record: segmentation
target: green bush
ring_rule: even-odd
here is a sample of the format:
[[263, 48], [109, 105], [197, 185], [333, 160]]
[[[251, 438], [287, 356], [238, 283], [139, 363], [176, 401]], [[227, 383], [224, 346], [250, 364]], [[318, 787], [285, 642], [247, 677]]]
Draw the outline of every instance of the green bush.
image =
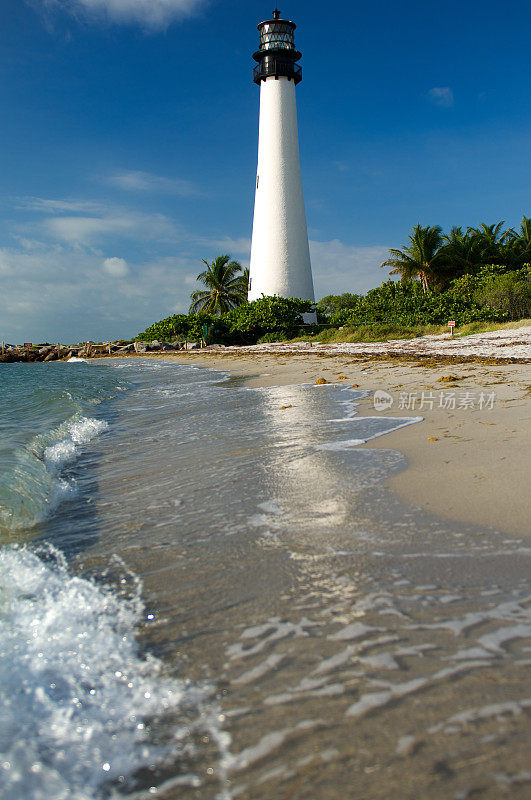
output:
[[275, 296], [271, 297], [264, 297], [252, 302], [243, 304], [229, 312], [223, 317], [229, 327], [230, 332], [236, 341], [247, 343], [256, 342], [261, 337], [270, 332], [281, 332], [288, 338], [295, 336], [299, 327], [303, 324], [302, 314], [312, 310], [313, 304], [309, 301]]
[[203, 313], [184, 315], [174, 315], [155, 323], [135, 338], [146, 341], [179, 339], [199, 340], [203, 338], [209, 343], [240, 344], [256, 343], [261, 337], [268, 336], [272, 337], [267, 341], [283, 341], [296, 335], [303, 324], [302, 314], [312, 310], [313, 304], [309, 301], [276, 297], [262, 297], [254, 302], [244, 304], [220, 316]]
[[493, 274], [486, 276], [479, 286], [474, 291], [474, 301], [495, 313], [502, 314], [509, 320], [515, 320], [531, 316], [531, 271], [527, 269], [499, 274]]
[[271, 332], [267, 333], [262, 336], [257, 340], [256, 344], [269, 343], [282, 342], [287, 340], [288, 336], [282, 330], [277, 332]]
[[[495, 323], [531, 316], [531, 271], [529, 266], [508, 272], [506, 266], [490, 265], [481, 268], [473, 275], [469, 273], [453, 280], [445, 291], [423, 292], [421, 284], [414, 280], [388, 281], [364, 295], [346, 294], [324, 297], [316, 306], [319, 322], [330, 327], [318, 333], [321, 342], [337, 340], [339, 326], [346, 329], [338, 334], [351, 341], [373, 341], [379, 339], [416, 336], [427, 330], [428, 326], [444, 326], [451, 318], [460, 326], [476, 323]], [[185, 315], [174, 315], [154, 324], [135, 338], [144, 340], [185, 338], [197, 341], [204, 337], [208, 343], [241, 344], [281, 341], [299, 336], [306, 338], [320, 330], [315, 326], [303, 326], [302, 314], [313, 309], [311, 302], [274, 296], [246, 303], [218, 317], [204, 313]]]
[[189, 315], [177, 314], [155, 323], [137, 336], [135, 339], [145, 341], [162, 340], [166, 340], [178, 337], [185, 338], [188, 334], [190, 328]]
[[[356, 328], [363, 325], [392, 324], [395, 330], [397, 325], [412, 328], [429, 325], [443, 325], [453, 318], [458, 325], [474, 322], [504, 321], [514, 314], [525, 316], [529, 314], [527, 287], [521, 276], [521, 271], [502, 273], [503, 267], [485, 267], [476, 275], [467, 274], [452, 281], [446, 291], [425, 293], [418, 281], [386, 281], [379, 287], [371, 290], [364, 296], [347, 294], [324, 298], [317, 306], [323, 315], [326, 309], [330, 312], [325, 321], [332, 327], [348, 326]], [[495, 282], [492, 276], [498, 276]]]

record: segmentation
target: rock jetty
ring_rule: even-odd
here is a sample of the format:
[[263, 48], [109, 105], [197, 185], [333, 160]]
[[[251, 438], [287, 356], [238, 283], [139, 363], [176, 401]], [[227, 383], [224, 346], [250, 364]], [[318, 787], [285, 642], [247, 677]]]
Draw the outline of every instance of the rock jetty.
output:
[[198, 348], [200, 344], [181, 341], [171, 343], [164, 341], [155, 340], [150, 342], [138, 341], [130, 342], [120, 341], [101, 343], [88, 342], [68, 345], [60, 344], [53, 344], [46, 342], [38, 344], [28, 343], [17, 345], [2, 343], [0, 349], [0, 363], [23, 362], [47, 362], [59, 360], [67, 361], [71, 358], [88, 358], [103, 357], [115, 354], [135, 353], [139, 354], [156, 351], [175, 351]]

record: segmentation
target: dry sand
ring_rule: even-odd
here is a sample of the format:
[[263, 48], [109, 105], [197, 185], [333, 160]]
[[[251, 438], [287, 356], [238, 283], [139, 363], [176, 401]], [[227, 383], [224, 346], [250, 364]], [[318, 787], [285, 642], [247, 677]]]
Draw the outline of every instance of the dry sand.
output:
[[[277, 353], [270, 347], [239, 348], [151, 356], [228, 371], [244, 379], [249, 387], [312, 383], [321, 378], [338, 386], [355, 386], [369, 391], [382, 390], [393, 396], [393, 406], [384, 410], [375, 410], [373, 395], [360, 403], [359, 415], [422, 416], [423, 421], [371, 442], [364, 446], [400, 450], [409, 460], [409, 468], [389, 480], [389, 487], [411, 503], [444, 518], [490, 526], [509, 534], [530, 533], [528, 488], [529, 476], [530, 410], [529, 405], [531, 374], [529, 363], [464, 361], [460, 363], [446, 361], [443, 355], [420, 359], [408, 354], [407, 359], [389, 358], [381, 344], [381, 353], [334, 353], [332, 348], [277, 348]], [[452, 397], [456, 408], [441, 406], [441, 398], [452, 406]]]

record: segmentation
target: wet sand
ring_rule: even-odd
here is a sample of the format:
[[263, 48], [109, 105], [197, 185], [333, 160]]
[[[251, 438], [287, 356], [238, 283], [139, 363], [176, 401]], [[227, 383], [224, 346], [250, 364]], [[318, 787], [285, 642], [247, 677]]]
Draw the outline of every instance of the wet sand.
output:
[[[403, 470], [403, 442], [416, 436], [429, 449], [445, 439], [440, 432], [428, 443], [437, 415], [359, 447], [342, 448], [343, 430], [336, 432], [339, 448], [325, 448], [329, 423], [353, 429], [352, 421], [333, 420], [344, 397], [334, 386], [419, 390], [462, 368], [348, 359], [219, 356], [192, 352], [178, 356], [178, 361], [233, 372], [232, 380], [197, 389], [185, 403], [177, 400], [181, 381], [167, 376], [166, 388], [124, 396], [124, 411], [116, 416], [114, 436], [101, 440], [97, 478], [100, 490], [91, 509], [102, 535], [86, 558], [104, 569], [115, 553], [141, 578], [149, 619], [139, 632], [145, 646], [163, 659], [171, 673], [212, 688], [220, 722], [229, 741], [223, 750], [207, 730], [186, 765], [180, 760], [168, 766], [168, 786], [157, 771], [152, 778], [163, 800], [318, 800], [402, 800], [528, 797], [531, 775], [528, 768], [530, 698], [528, 680], [531, 621], [528, 542], [501, 529], [442, 519], [381, 486], [382, 475], [411, 476], [412, 467]], [[502, 385], [519, 391], [520, 367], [473, 365], [488, 372], [457, 391]], [[201, 778], [201, 786], [171, 784], [191, 769]], [[499, 411], [522, 414], [520, 402], [505, 395]], [[370, 398], [357, 408], [359, 416], [390, 415], [374, 411]], [[299, 385], [328, 379], [324, 391]], [[416, 416], [417, 408], [393, 411], [396, 416]], [[247, 393], [246, 385], [277, 387]], [[194, 408], [201, 422], [192, 424]]]
[[382, 411], [375, 410], [373, 396], [360, 403], [359, 413], [364, 416], [382, 413], [392, 416], [419, 415], [425, 419], [422, 423], [399, 430], [366, 446], [398, 449], [408, 458], [409, 468], [388, 480], [389, 487], [407, 501], [442, 518], [493, 527], [509, 534], [529, 535], [530, 531], [530, 507], [527, 489], [531, 447], [531, 417], [530, 404], [531, 366], [525, 363], [452, 363], [436, 357], [420, 360], [383, 359], [376, 356], [328, 356], [307, 352], [299, 354], [276, 354], [194, 351], [175, 355], [150, 354], [150, 357], [230, 371], [251, 387], [280, 386], [325, 380], [338, 385], [388, 392], [394, 404]]

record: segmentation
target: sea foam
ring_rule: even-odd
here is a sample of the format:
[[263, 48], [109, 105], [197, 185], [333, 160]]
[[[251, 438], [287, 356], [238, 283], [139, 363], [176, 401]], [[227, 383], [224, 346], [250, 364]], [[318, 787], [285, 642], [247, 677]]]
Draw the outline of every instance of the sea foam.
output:
[[64, 470], [78, 459], [81, 447], [88, 443], [108, 428], [106, 421], [76, 414], [57, 427], [37, 436], [25, 446], [17, 450], [15, 468], [0, 475], [0, 526], [13, 530], [30, 528], [43, 521], [62, 501], [76, 493], [75, 479], [71, 476], [65, 476]]
[[54, 444], [44, 448], [44, 461], [53, 468], [59, 469], [64, 465], [71, 463], [76, 459], [77, 451], [80, 445], [88, 443], [100, 433], [108, 428], [108, 423], [102, 420], [85, 417], [68, 421], [64, 427], [65, 436]]
[[[177, 758], [184, 747], [190, 753], [190, 719], [197, 718], [206, 690], [192, 686], [189, 682], [164, 676], [161, 662], [151, 655], [141, 655], [134, 635], [135, 627], [145, 614], [138, 588], [131, 599], [123, 599], [110, 590], [70, 574], [61, 553], [49, 547], [39, 553], [23, 547], [7, 547], [0, 550], [0, 795], [7, 800], [58, 800], [66, 797], [87, 800], [108, 796], [110, 786], [130, 788], [131, 776], [139, 769]], [[159, 720], [167, 720], [170, 714], [172, 722], [166, 724], [162, 737], [153, 734]]]

